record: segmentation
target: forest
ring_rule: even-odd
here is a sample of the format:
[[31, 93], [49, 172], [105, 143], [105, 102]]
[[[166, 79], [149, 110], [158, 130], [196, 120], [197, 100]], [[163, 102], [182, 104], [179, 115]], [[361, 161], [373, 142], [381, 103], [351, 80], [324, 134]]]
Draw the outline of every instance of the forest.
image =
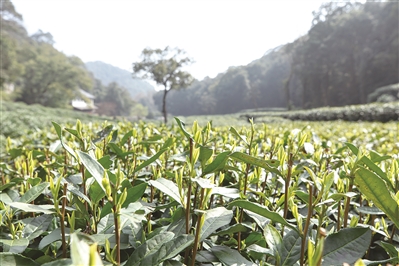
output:
[[54, 48], [55, 41], [50, 33], [39, 30], [30, 36], [23, 25], [23, 16], [16, 11], [11, 1], [1, 1], [0, 10], [1, 35], [0, 40], [1, 57], [0, 86], [2, 94], [2, 100], [22, 102], [29, 104], [38, 104], [49, 107], [71, 108], [71, 101], [80, 96], [79, 88], [91, 93], [96, 97], [97, 113], [113, 116], [129, 116], [133, 106], [137, 105], [129, 95], [128, 91], [117, 83], [104, 84], [89, 71], [82, 60], [76, 56], [68, 56]]
[[[313, 12], [312, 25], [307, 34], [287, 44], [268, 50], [263, 57], [245, 66], [232, 67], [215, 77], [196, 80], [187, 88], [172, 91], [168, 94], [167, 105], [168, 112], [174, 115], [202, 115], [235, 113], [245, 109], [282, 108], [290, 110], [307, 109], [326, 106], [344, 106], [379, 101], [387, 102], [398, 100], [397, 87], [385, 87], [399, 82], [398, 56], [399, 52], [398, 28], [399, 20], [397, 2], [367, 2], [363, 4], [351, 2], [340, 3], [339, 2], [323, 3], [318, 10]], [[29, 36], [23, 25], [22, 15], [16, 11], [11, 1], [6, 1], [1, 4], [1, 65], [0, 88], [4, 91], [3, 100], [19, 101], [29, 104], [39, 104], [50, 107], [70, 108], [70, 102], [79, 92], [78, 87], [95, 95], [99, 114], [114, 116], [131, 116], [133, 105], [143, 115], [154, 114], [152, 101], [133, 100], [128, 91], [120, 84], [101, 81], [92, 74], [79, 57], [66, 55], [53, 47], [54, 41], [52, 34], [40, 31]], [[154, 94], [154, 102], [161, 111], [163, 91]]]
[[[182, 91], [172, 91], [169, 96], [167, 107], [170, 112], [175, 115], [226, 114], [246, 109], [281, 107], [289, 109], [305, 109], [326, 106], [340, 106], [366, 103], [377, 100], [379, 93], [372, 95], [378, 88], [399, 82], [398, 57], [399, 52], [398, 27], [399, 23], [398, 2], [368, 2], [364, 4], [348, 2], [323, 3], [318, 11], [313, 12], [312, 26], [306, 35], [288, 44], [271, 49], [261, 58], [245, 66], [233, 67], [215, 77], [197, 81], [190, 87]], [[398, 100], [397, 89], [393, 97], [382, 97], [380, 101]], [[154, 98], [156, 103], [160, 104], [162, 94], [160, 91]]]

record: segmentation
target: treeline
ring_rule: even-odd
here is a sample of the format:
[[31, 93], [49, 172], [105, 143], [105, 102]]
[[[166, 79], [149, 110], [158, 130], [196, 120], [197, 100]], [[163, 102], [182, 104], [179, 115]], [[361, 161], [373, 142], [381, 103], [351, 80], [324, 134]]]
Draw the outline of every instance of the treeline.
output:
[[[223, 114], [235, 112], [245, 109], [250, 109], [270, 107], [284, 107], [290, 109], [303, 109], [324, 106], [338, 106], [367, 103], [370, 94], [380, 87], [399, 82], [398, 55], [399, 51], [398, 28], [399, 23], [397, 2], [367, 2], [363, 4], [348, 2], [323, 3], [319, 10], [314, 12], [314, 18], [308, 34], [296, 40], [292, 43], [279, 47], [270, 51], [261, 58], [245, 66], [231, 68], [214, 78], [206, 78], [202, 81], [196, 81], [191, 87], [181, 91], [172, 91], [168, 97], [167, 108], [173, 115]], [[155, 103], [160, 107], [162, 91], [154, 96]]]
[[49, 107], [71, 108], [71, 101], [76, 98], [85, 98], [79, 91], [82, 89], [96, 96], [96, 104], [98, 104], [98, 112], [107, 115], [119, 116], [131, 114], [131, 108], [135, 103], [125, 89], [114, 83], [105, 86], [88, 71], [81, 59], [75, 56], [68, 56], [53, 47], [55, 42], [51, 33], [47, 33], [40, 30], [34, 34], [29, 36], [23, 25], [22, 15], [17, 12], [11, 1], [0, 1], [0, 20], [1, 26], [0, 43], [1, 57], [0, 86], [3, 100], [16, 101], [32, 104], [39, 104]]

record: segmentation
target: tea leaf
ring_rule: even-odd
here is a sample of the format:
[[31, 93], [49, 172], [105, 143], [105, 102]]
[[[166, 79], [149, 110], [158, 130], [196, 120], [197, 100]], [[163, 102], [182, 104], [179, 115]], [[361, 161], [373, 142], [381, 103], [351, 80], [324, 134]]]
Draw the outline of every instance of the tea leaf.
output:
[[219, 207], [206, 211], [204, 224], [203, 225], [201, 231], [200, 237], [200, 241], [204, 241], [208, 236], [216, 232], [216, 230], [223, 226], [228, 225], [233, 217], [233, 212], [223, 207]]
[[21, 255], [9, 252], [1, 252], [0, 255], [0, 261], [2, 264], [3, 265], [12, 266], [29, 265], [33, 266], [38, 265], [40, 265], [31, 259]]
[[155, 154], [155, 155], [151, 157], [141, 164], [134, 169], [133, 173], [135, 173], [147, 166], [149, 165], [153, 162], [159, 158], [159, 156], [163, 154], [167, 149], [168, 148], [163, 148], [165, 149], [162, 149]]
[[164, 178], [159, 178], [156, 180], [151, 180], [149, 181], [150, 185], [151, 185], [158, 189], [169, 196], [177, 202], [180, 202], [178, 203], [182, 204], [180, 201], [180, 197], [177, 185], [173, 182]]
[[279, 214], [275, 212], [270, 211], [265, 207], [257, 203], [251, 202], [244, 200], [239, 199], [232, 202], [227, 206], [231, 207], [236, 206], [253, 212], [269, 219], [275, 222], [282, 223], [280, 224], [285, 225], [296, 230], [297, 230], [296, 227], [290, 224]]
[[256, 266], [256, 264], [250, 261], [249, 261], [245, 258], [237, 251], [225, 246], [215, 246], [211, 248], [212, 253], [225, 265], [255, 266]]
[[204, 169], [202, 174], [205, 175], [214, 172], [216, 172], [223, 169], [228, 159], [228, 156], [230, 153], [228, 150], [217, 155], [215, 159], [208, 165]]
[[370, 228], [345, 228], [336, 233], [330, 235], [325, 239], [323, 255], [323, 265], [341, 265], [344, 263], [353, 264], [366, 253], [372, 236]]
[[279, 233], [276, 228], [269, 224], [264, 228], [264, 236], [269, 248], [274, 251], [273, 252], [273, 256], [276, 260], [276, 265], [281, 265], [282, 241], [281, 235]]
[[359, 166], [359, 168], [356, 172], [355, 182], [357, 185], [359, 190], [370, 200], [392, 220], [395, 224], [398, 229], [399, 227], [399, 208], [397, 203], [392, 197], [390, 192], [387, 187], [386, 183], [374, 173], [364, 168]]
[[94, 178], [105, 193], [105, 189], [102, 184], [102, 180], [105, 175], [107, 178], [107, 174], [105, 171], [103, 167], [98, 161], [88, 154], [78, 150], [77, 153], [83, 164], [90, 173]]
[[124, 266], [138, 266], [140, 265], [145, 266], [145, 264], [142, 264], [143, 260], [147, 257], [156, 252], [160, 249], [162, 245], [168, 242], [173, 239], [174, 235], [174, 233], [170, 232], [164, 232], [162, 233], [154, 236], [153, 238], [149, 239], [140, 246], [135, 250], [134, 251], [126, 262]]
[[0, 239], [0, 243], [2, 243], [3, 249], [4, 252], [21, 253], [26, 249], [29, 244], [29, 240], [24, 238], [20, 239], [13, 239], [15, 240], [7, 239]]
[[29, 220], [29, 222], [26, 222], [23, 220], [25, 224], [23, 231], [23, 234], [26, 239], [31, 240], [39, 236], [44, 232], [46, 231], [51, 222], [53, 218], [53, 216], [49, 214], [46, 214], [39, 216]]
[[281, 255], [281, 265], [285, 265], [290, 266], [295, 264], [300, 259], [301, 245], [302, 238], [299, 233], [295, 230], [292, 230], [285, 234], [282, 240]]
[[10, 206], [24, 211], [25, 212], [30, 212], [39, 213], [50, 214], [55, 213], [53, 205], [36, 205], [19, 202], [13, 202], [9, 203]]

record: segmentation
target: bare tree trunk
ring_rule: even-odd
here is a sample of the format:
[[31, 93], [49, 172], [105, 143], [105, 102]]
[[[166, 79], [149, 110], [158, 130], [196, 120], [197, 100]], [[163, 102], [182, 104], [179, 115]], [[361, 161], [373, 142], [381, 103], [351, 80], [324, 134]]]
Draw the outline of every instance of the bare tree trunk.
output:
[[162, 111], [164, 118], [164, 123], [167, 124], [167, 118], [166, 103], [166, 98], [168, 90], [167, 89], [165, 85], [165, 88], [163, 98], [163, 104]]

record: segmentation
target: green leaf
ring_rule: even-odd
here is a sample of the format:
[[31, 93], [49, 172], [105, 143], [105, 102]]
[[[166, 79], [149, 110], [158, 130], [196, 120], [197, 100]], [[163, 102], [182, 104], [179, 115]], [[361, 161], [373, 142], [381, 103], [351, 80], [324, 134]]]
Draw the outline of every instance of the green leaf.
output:
[[389, 243], [381, 241], [382, 242], [377, 242], [377, 244], [384, 248], [384, 249], [388, 254], [391, 258], [398, 258], [398, 252], [397, 248], [393, 245]]
[[129, 138], [133, 136], [133, 130], [131, 130], [123, 136], [120, 142], [121, 147], [122, 146], [126, 143]]
[[98, 183], [102, 190], [105, 192], [105, 190], [102, 184], [102, 180], [104, 176], [105, 177], [107, 178], [107, 174], [102, 165], [94, 158], [88, 154], [78, 150], [77, 153], [82, 162], [85, 167], [90, 173]]
[[[96, 250], [92, 250], [90, 247], [89, 243], [83, 240], [88, 238], [89, 237], [82, 234], [74, 233], [71, 236], [71, 258], [74, 266], [75, 265], [96, 265], [100, 266], [103, 265], [103, 264], [99, 255]], [[91, 239], [88, 240], [91, 241]]]
[[33, 240], [47, 230], [53, 218], [53, 216], [49, 214], [43, 214], [45, 215], [38, 216], [32, 219], [29, 219], [29, 222], [25, 222], [25, 220], [21, 220], [23, 221], [25, 225], [23, 229], [23, 234], [25, 238], [29, 240]]
[[68, 258], [64, 258], [60, 259], [57, 259], [57, 260], [42, 264], [42, 266], [74, 266], [73, 261], [72, 263], [72, 259]]
[[101, 199], [105, 197], [105, 192], [100, 186], [98, 182], [94, 182], [90, 185], [89, 190], [89, 194], [93, 203], [93, 204], [97, 204]]
[[[281, 265], [283, 265], [290, 266], [295, 264], [300, 258], [301, 247], [302, 243], [302, 239], [299, 233], [295, 230], [292, 230], [285, 234], [282, 240], [281, 255]], [[305, 251], [306, 253], [306, 248]]]
[[113, 125], [109, 125], [107, 126], [96, 134], [96, 139], [93, 140], [94, 143], [96, 143], [103, 140], [104, 139], [111, 133], [113, 129]]
[[162, 149], [158, 151], [155, 155], [151, 157], [141, 164], [134, 169], [133, 173], [135, 173], [147, 166], [149, 165], [158, 159], [160, 155], [161, 155], [166, 151], [167, 151], [166, 147], [165, 149]]
[[256, 252], [257, 253], [264, 254], [268, 256], [273, 256], [273, 252], [269, 249], [258, 245], [256, 244], [252, 244], [250, 245], [245, 249], [248, 251]]
[[173, 145], [174, 141], [174, 138], [168, 138], [164, 143], [161, 148], [162, 149], [166, 149]]
[[[391, 183], [386, 174], [386, 173], [371, 160], [368, 157], [364, 156], [360, 159], [360, 163], [361, 162], [368, 167], [373, 171], [380, 177], [385, 181], [391, 190], [394, 190], [392, 183]], [[359, 153], [358, 148], [354, 146], [354, 145], [350, 143], [346, 143], [346, 144], [352, 152], [356, 155]]]
[[20, 198], [20, 202], [22, 202], [26, 203], [31, 202], [37, 198], [49, 185], [49, 182], [44, 182], [40, 184], [31, 188]]
[[249, 261], [245, 258], [237, 251], [225, 246], [215, 246], [211, 248], [212, 253], [225, 265], [228, 266], [234, 265], [241, 266], [256, 266], [256, 264]]
[[119, 158], [124, 158], [123, 154], [124, 154], [123, 150], [119, 148], [119, 146], [117, 144], [113, 143], [108, 143], [108, 146], [116, 153]]
[[185, 128], [185, 123], [178, 118], [176, 117], [174, 117], [178, 125], [182, 131], [184, 135], [187, 139], [189, 142], [190, 138], [192, 138], [192, 135], [187, 132]]
[[[85, 195], [76, 187], [71, 186], [67, 186], [67, 190], [73, 194], [83, 199], [91, 205], [92, 203], [90, 199]], [[95, 183], [97, 183], [96, 181]]]
[[204, 188], [214, 188], [215, 186], [215, 184], [211, 183], [210, 179], [202, 178], [198, 177], [196, 178], [191, 178], [192, 182], [193, 182], [197, 183], [199, 187]]
[[202, 146], [200, 144], [200, 151], [199, 156], [198, 158], [201, 163], [201, 164], [204, 169], [205, 165], [205, 164], [213, 154], [213, 149], [208, 147]]
[[179, 261], [175, 260], [167, 260], [163, 262], [162, 266], [185, 266], [187, 265]]
[[207, 250], [201, 250], [197, 252], [196, 261], [202, 263], [214, 263], [213, 265], [220, 261], [218, 259], [212, 252], [211, 252]]
[[231, 154], [230, 153], [230, 157], [237, 160], [256, 166], [263, 168], [268, 171], [276, 174], [280, 176], [282, 176], [281, 175], [280, 171], [276, 168], [274, 168], [280, 164], [277, 160], [263, 160], [241, 152], [235, 152]]
[[375, 261], [371, 261], [364, 259], [362, 260], [364, 264], [368, 266], [369, 265], [375, 266], [388, 265], [395, 265], [399, 263], [399, 259], [397, 258], [388, 258], [390, 259]]
[[215, 159], [208, 165], [204, 169], [202, 174], [205, 175], [210, 173], [219, 171], [223, 169], [228, 159], [228, 155], [230, 154], [230, 151], [226, 151], [217, 155]]
[[4, 253], [5, 252], [20, 253], [24, 252], [27, 247], [29, 244], [29, 240], [25, 238], [20, 238], [22, 239], [13, 239], [15, 240], [7, 239], [0, 239], [0, 243], [2, 243]]
[[233, 212], [223, 207], [216, 207], [218, 208], [211, 209], [206, 211], [204, 224], [203, 225], [201, 229], [200, 238], [200, 242], [205, 240], [207, 237], [216, 232], [216, 230], [226, 225], [228, 225], [233, 217]]
[[142, 262], [145, 258], [156, 252], [160, 249], [162, 245], [168, 242], [173, 239], [174, 235], [172, 232], [164, 232], [162, 233], [154, 236], [153, 238], [149, 239], [136, 249], [134, 251], [129, 258], [125, 264], [125, 266], [137, 266], [141, 265], [145, 266]]
[[385, 182], [374, 173], [368, 170], [363, 167], [359, 166], [359, 168], [356, 172], [355, 182], [357, 185], [360, 192], [366, 196], [368, 200], [372, 201], [374, 205], [384, 212], [395, 224], [398, 229], [399, 227], [399, 209], [398, 205], [391, 195], [391, 193], [388, 189]]
[[10, 205], [12, 207], [19, 209], [25, 212], [42, 213], [46, 214], [50, 214], [55, 213], [53, 205], [36, 205], [19, 202], [12, 202], [7, 205]]
[[180, 196], [177, 185], [173, 182], [164, 178], [157, 178], [159, 179], [149, 181], [150, 185], [155, 187], [156, 188], [169, 196], [181, 204], [182, 204], [180, 201]]
[[112, 166], [113, 162], [110, 157], [109, 155], [106, 155], [104, 156], [97, 161], [104, 167], [102, 168], [108, 169]]
[[265, 207], [257, 203], [251, 202], [244, 200], [238, 199], [228, 204], [230, 208], [234, 206], [243, 208], [250, 211], [267, 218], [275, 222], [282, 223], [280, 224], [285, 225], [296, 230], [298, 229], [294, 226], [290, 224], [279, 214], [275, 212], [271, 211], [270, 211]]
[[0, 261], [2, 265], [13, 266], [17, 266], [26, 265], [33, 266], [40, 265], [31, 259], [26, 257], [19, 254], [12, 253], [8, 252], [1, 252], [0, 255]]
[[141, 183], [127, 190], [127, 197], [125, 201], [122, 206], [124, 208], [125, 208], [131, 203], [135, 202], [140, 199], [143, 195], [147, 187], [147, 183]]
[[[40, 249], [42, 249], [50, 244], [54, 242], [62, 239], [61, 234], [61, 228], [56, 228], [49, 234], [41, 239], [41, 240], [38, 247]], [[66, 228], [66, 234], [69, 234], [69, 228]]]
[[173, 258], [188, 247], [192, 245], [194, 241], [195, 237], [191, 235], [184, 234], [179, 236], [168, 242], [162, 245], [162, 247], [155, 253], [154, 253], [150, 256], [148, 256], [144, 259], [140, 265], [144, 266], [149, 265], [157, 265], [161, 262], [165, 260]]
[[237, 131], [234, 127], [230, 127], [229, 131], [232, 133], [244, 142], [247, 146], [249, 145], [247, 141], [246, 136], [243, 136], [237, 132]]
[[211, 194], [215, 194], [225, 196], [223, 197], [234, 198], [232, 199], [238, 198], [240, 197], [239, 190], [235, 188], [219, 187], [215, 187], [213, 188], [212, 189]]
[[17, 184], [14, 182], [10, 182], [4, 185], [0, 186], [0, 191], [3, 191], [10, 187], [12, 187]]
[[347, 228], [343, 229], [336, 233], [330, 235], [325, 239], [323, 255], [323, 265], [342, 265], [343, 263], [354, 264], [358, 259], [363, 257], [369, 247], [371, 240], [372, 234], [369, 228], [358, 228]]
[[282, 239], [280, 234], [275, 227], [269, 224], [264, 228], [264, 233], [265, 239], [270, 249], [273, 250], [273, 255], [276, 260], [276, 265], [281, 265], [282, 247]]
[[211, 234], [214, 235], [229, 235], [240, 232], [246, 232], [250, 230], [252, 228], [249, 228], [246, 226], [242, 224], [235, 224], [227, 228]]
[[61, 144], [64, 148], [73, 158], [77, 159], [75, 154], [72, 148], [71, 148], [66, 144], [64, 142], [62, 138], [62, 130], [60, 126], [60, 125], [55, 122], [52, 122], [53, 125], [55, 129], [59, 139], [60, 139]]
[[377, 215], [384, 215], [385, 213], [378, 208], [377, 207], [361, 206], [356, 208], [358, 209], [357, 210], [362, 213], [366, 214]]

